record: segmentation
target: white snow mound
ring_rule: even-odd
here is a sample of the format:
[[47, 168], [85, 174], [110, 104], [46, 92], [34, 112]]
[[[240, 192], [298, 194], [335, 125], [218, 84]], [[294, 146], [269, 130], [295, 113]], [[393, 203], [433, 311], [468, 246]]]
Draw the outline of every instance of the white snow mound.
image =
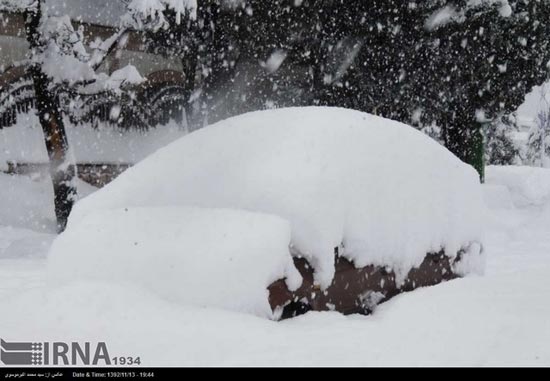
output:
[[[293, 253], [299, 253], [308, 259], [315, 268], [316, 281], [323, 287], [330, 285], [334, 272], [334, 248], [342, 245], [344, 255], [360, 266], [370, 264], [391, 266], [402, 278], [412, 267], [420, 265], [426, 253], [444, 248], [449, 256], [454, 256], [461, 248], [480, 241], [485, 208], [480, 184], [475, 169], [463, 163], [443, 147], [423, 134], [404, 124], [356, 111], [335, 108], [308, 107], [271, 110], [250, 113], [225, 120], [190, 134], [161, 149], [123, 174], [106, 187], [77, 203], [69, 220], [68, 235], [77, 228], [83, 236], [90, 233], [78, 226], [94, 211], [138, 207], [171, 207], [188, 205], [209, 208], [241, 209], [277, 215], [290, 222]], [[252, 230], [239, 238], [243, 246], [257, 234]], [[160, 214], [152, 214], [151, 219], [164, 217]], [[199, 255], [184, 261], [201, 260]]]
[[515, 205], [519, 207], [538, 206], [543, 205], [550, 201], [550, 169], [524, 166], [488, 166], [486, 169], [486, 184], [493, 186], [499, 186], [507, 188]]
[[296, 289], [301, 283], [301, 278], [294, 266], [288, 248], [290, 240], [290, 228], [287, 222], [278, 217], [240, 211], [176, 207], [162, 208], [130, 208], [111, 210], [104, 210], [89, 214], [77, 225], [73, 225], [55, 240], [50, 253], [49, 267], [52, 285], [60, 285], [76, 280], [104, 281], [135, 284], [156, 293], [165, 299], [179, 303], [220, 308], [250, 313], [264, 317], [273, 317], [268, 300], [267, 286], [277, 280], [286, 277], [289, 288]]

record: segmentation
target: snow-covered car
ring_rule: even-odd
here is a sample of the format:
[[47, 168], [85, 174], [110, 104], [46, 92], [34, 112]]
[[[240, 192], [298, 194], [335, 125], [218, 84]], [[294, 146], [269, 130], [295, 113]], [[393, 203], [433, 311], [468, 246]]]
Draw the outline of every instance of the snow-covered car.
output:
[[477, 173], [436, 142], [410, 126], [357, 111], [336, 108], [306, 107], [253, 112], [225, 120], [194, 132], [161, 149], [125, 172], [109, 185], [78, 202], [72, 212], [67, 229], [53, 244], [50, 254], [50, 269], [54, 282], [94, 279], [124, 282], [147, 288], [170, 300], [190, 304], [244, 311], [271, 318], [289, 317], [308, 310], [336, 310], [344, 313], [369, 312], [377, 304], [400, 292], [437, 283], [483, 269], [482, 228], [485, 209]]

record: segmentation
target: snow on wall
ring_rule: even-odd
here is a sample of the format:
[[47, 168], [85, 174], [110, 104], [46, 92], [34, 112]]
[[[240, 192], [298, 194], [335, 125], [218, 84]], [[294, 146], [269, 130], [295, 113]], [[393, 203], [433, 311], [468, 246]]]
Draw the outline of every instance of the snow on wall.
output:
[[485, 209], [478, 177], [473, 168], [463, 163], [443, 147], [409, 126], [356, 111], [332, 108], [307, 107], [262, 111], [231, 118], [190, 134], [162, 149], [124, 173], [103, 189], [77, 203], [69, 220], [68, 231], [78, 229], [85, 217], [97, 211], [133, 207], [170, 207], [190, 205], [203, 207], [241, 209], [277, 215], [287, 219], [291, 225], [293, 249], [308, 258], [315, 269], [316, 281], [324, 287], [329, 285], [334, 273], [334, 248], [343, 245], [344, 255], [360, 266], [370, 264], [391, 266], [403, 279], [409, 269], [420, 264], [426, 253], [444, 248], [449, 256], [454, 256], [460, 248], [480, 240]]
[[[107, 126], [95, 129], [88, 125], [72, 126], [66, 122], [66, 128], [70, 147], [74, 153], [77, 163], [125, 163], [132, 164], [137, 162], [161, 147], [185, 135], [185, 130], [173, 122], [165, 126], [159, 126], [144, 132], [136, 131], [122, 131], [116, 128]], [[36, 116], [32, 114], [18, 116], [18, 123], [11, 127], [0, 129], [0, 170], [5, 169], [7, 161], [29, 163], [44, 163], [48, 161], [42, 130]]]

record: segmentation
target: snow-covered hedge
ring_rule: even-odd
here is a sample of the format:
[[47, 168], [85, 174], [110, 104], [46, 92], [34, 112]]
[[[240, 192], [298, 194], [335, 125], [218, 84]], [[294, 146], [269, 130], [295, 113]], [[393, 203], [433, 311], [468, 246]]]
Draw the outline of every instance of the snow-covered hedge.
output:
[[[239, 209], [275, 215], [289, 221], [291, 230], [291, 253], [305, 256], [314, 267], [316, 280], [323, 287], [328, 286], [334, 274], [334, 248], [360, 266], [370, 264], [391, 266], [402, 279], [412, 267], [421, 263], [426, 253], [443, 249], [452, 257], [461, 249], [481, 240], [481, 227], [485, 208], [477, 175], [473, 168], [461, 162], [442, 146], [409, 126], [356, 111], [331, 108], [308, 107], [273, 110], [250, 113], [223, 121], [188, 135], [153, 154], [101, 190], [77, 203], [70, 217], [68, 228], [55, 245], [53, 253], [61, 267], [64, 260], [72, 255], [93, 257], [95, 250], [86, 250], [86, 254], [77, 254], [79, 248], [95, 242], [110, 253], [106, 266], [119, 261], [142, 261], [144, 256], [152, 262], [170, 261], [177, 256], [203, 274], [205, 283], [209, 281], [208, 270], [219, 255], [219, 266], [224, 266], [224, 249], [209, 242], [209, 234], [188, 233], [178, 236], [178, 221], [173, 218], [169, 224], [173, 236], [154, 229], [153, 238], [158, 234], [158, 245], [151, 243], [145, 251], [131, 245], [119, 250], [117, 239], [126, 240], [140, 235], [120, 210], [140, 208], [140, 223], [163, 230], [166, 217], [155, 208], [177, 208], [184, 206]], [[238, 230], [236, 241], [242, 243], [243, 251], [260, 259], [264, 254], [245, 249], [265, 233], [252, 228]], [[208, 248], [207, 253], [187, 250], [186, 238], [199, 237]], [[150, 283], [163, 282], [159, 273], [145, 275]], [[186, 272], [179, 278], [174, 277], [173, 289], [182, 288]], [[245, 278], [251, 269], [230, 267], [227, 271], [236, 271]], [[210, 258], [206, 267], [201, 265], [205, 254]], [[145, 237], [149, 234], [144, 227], [141, 236]], [[112, 221], [122, 224], [118, 229]]]

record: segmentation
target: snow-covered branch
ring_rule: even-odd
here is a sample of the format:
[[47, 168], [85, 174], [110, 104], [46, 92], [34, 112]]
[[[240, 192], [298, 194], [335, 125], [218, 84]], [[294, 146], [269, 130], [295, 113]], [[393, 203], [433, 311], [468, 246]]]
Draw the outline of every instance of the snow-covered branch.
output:
[[92, 56], [89, 62], [90, 66], [95, 70], [96, 70], [102, 65], [105, 60], [113, 51], [122, 47], [126, 44], [128, 36], [129, 29], [123, 28], [117, 31], [117, 32], [107, 39], [103, 41], [99, 40], [100, 41], [95, 42], [90, 45], [93, 50]]
[[425, 26], [427, 30], [433, 30], [452, 22], [461, 23], [465, 21], [467, 12], [472, 11], [481, 10], [484, 6], [485, 8], [496, 7], [501, 17], [510, 17], [513, 12], [508, 0], [469, 0], [464, 7], [458, 7], [452, 2], [438, 9], [431, 14], [425, 22]]
[[143, 79], [134, 67], [130, 65], [109, 75], [96, 72], [109, 54], [115, 49], [124, 43], [128, 29], [121, 29], [104, 41], [97, 41], [88, 47], [93, 49], [90, 54], [84, 44], [83, 29], [75, 30], [68, 16], [55, 17], [43, 15], [40, 26], [38, 29], [41, 49], [34, 54], [33, 61], [40, 64], [44, 73], [52, 79], [52, 84], [57, 87], [83, 87], [92, 85], [99, 90], [109, 89], [116, 91], [122, 85], [141, 83]]
[[168, 22], [165, 16], [165, 11], [170, 11], [175, 12], [176, 24], [180, 25], [183, 16], [187, 15], [192, 19], [196, 18], [197, 0], [128, 0], [127, 7], [128, 12], [123, 21], [124, 24], [137, 29], [143, 29], [145, 28], [155, 30], [163, 29], [168, 26]]

